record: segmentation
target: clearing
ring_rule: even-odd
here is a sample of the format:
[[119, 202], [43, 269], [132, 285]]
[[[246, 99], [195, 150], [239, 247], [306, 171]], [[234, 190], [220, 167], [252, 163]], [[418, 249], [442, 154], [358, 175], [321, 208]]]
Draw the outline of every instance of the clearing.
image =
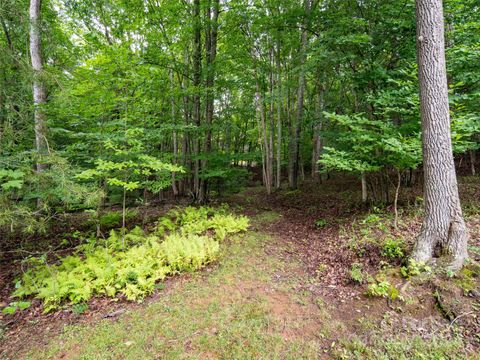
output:
[[[391, 228], [392, 216], [388, 210], [368, 212], [359, 206], [353, 206], [358, 196], [347, 181], [341, 185], [337, 179], [335, 184], [306, 185], [302, 191], [283, 191], [269, 197], [262, 188], [252, 188], [224, 199], [233, 211], [245, 214], [251, 218], [250, 231], [230, 238], [222, 249], [220, 260], [199, 272], [172, 277], [158, 286], [156, 292], [142, 303], [133, 303], [118, 299], [93, 299], [83, 313], [67, 308], [45, 315], [35, 306], [21, 313], [2, 316], [3, 332], [0, 347], [0, 357], [4, 359], [164, 359], [190, 358], [209, 359], [283, 359], [348, 358], [421, 359], [474, 358], [479, 348], [478, 297], [478, 274], [471, 272], [454, 280], [439, 280], [426, 274], [407, 280], [399, 275], [400, 260], [382, 254], [382, 245], [389, 237], [411, 239], [418, 231], [420, 215], [415, 204], [405, 204], [398, 229]], [[380, 273], [384, 273], [403, 299], [387, 296], [366, 296], [368, 278]], [[470, 249], [479, 249], [480, 217], [473, 212], [467, 217], [475, 242]], [[7, 266], [2, 264], [2, 278], [11, 281], [12, 274], [6, 272]], [[464, 194], [470, 199], [480, 198], [476, 187], [474, 193]], [[166, 206], [152, 212], [165, 212]], [[362, 279], [355, 278], [355, 267]], [[3, 295], [12, 290], [10, 284]], [[475, 206], [466, 200], [467, 206]]]

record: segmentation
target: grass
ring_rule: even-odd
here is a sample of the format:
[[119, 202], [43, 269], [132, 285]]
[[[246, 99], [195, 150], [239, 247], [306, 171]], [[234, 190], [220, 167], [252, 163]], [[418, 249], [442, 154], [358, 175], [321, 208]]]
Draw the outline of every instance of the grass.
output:
[[425, 340], [418, 336], [397, 336], [386, 338], [380, 335], [375, 335], [368, 344], [357, 338], [342, 342], [342, 347], [336, 352], [335, 357], [342, 359], [375, 359], [416, 360], [432, 360], [455, 359], [467, 359], [468, 355], [464, 351], [464, 344], [460, 338], [446, 339], [443, 337], [434, 337], [428, 340]]
[[60, 337], [52, 339], [44, 352], [35, 351], [27, 355], [28, 359], [47, 359], [60, 357], [86, 359], [151, 359], [155, 358], [170, 359], [210, 358], [237, 359], [313, 359], [317, 357], [318, 346], [315, 342], [282, 336], [285, 324], [272, 313], [271, 305], [266, 295], [257, 290], [270, 287], [272, 291], [285, 291], [271, 281], [273, 272], [282, 269], [283, 264], [273, 257], [265, 257], [263, 246], [268, 239], [264, 234], [252, 232], [244, 237], [236, 237], [226, 250], [219, 265], [206, 274], [195, 274], [188, 280], [175, 284], [156, 301], [126, 313], [118, 320], [105, 319], [96, 324], [78, 326], [67, 326]]
[[280, 219], [282, 215], [277, 212], [273, 211], [264, 211], [256, 216], [256, 223], [260, 226], [263, 224], [272, 222], [276, 221]]

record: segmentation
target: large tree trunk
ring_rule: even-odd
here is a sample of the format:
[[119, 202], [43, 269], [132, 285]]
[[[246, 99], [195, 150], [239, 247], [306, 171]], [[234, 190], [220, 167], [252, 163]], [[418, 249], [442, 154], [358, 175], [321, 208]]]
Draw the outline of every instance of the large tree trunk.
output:
[[41, 23], [40, 18], [41, 4], [41, 0], [31, 0], [29, 9], [30, 23], [30, 51], [33, 74], [33, 91], [34, 113], [34, 120], [35, 142], [36, 148], [39, 158], [37, 161], [37, 172], [41, 172], [46, 168], [46, 164], [42, 161], [42, 157], [48, 154], [47, 132], [46, 117], [43, 107], [46, 102], [46, 91], [44, 83], [42, 79], [42, 71], [43, 69], [41, 51]]
[[417, 261], [430, 261], [437, 246], [445, 254], [451, 255], [450, 269], [459, 269], [467, 257], [467, 248], [468, 232], [463, 217], [459, 197], [450, 134], [450, 124], [447, 81], [445, 59], [443, 14], [442, 0], [416, 0], [417, 28], [417, 42], [423, 146], [425, 216], [423, 226], [413, 253], [413, 258]]

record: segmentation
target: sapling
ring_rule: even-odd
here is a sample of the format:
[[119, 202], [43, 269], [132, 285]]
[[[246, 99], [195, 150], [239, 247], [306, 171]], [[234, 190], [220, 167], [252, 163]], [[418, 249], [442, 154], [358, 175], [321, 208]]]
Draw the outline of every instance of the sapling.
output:
[[[88, 180], [102, 178], [108, 185], [122, 189], [122, 226], [123, 240], [126, 226], [126, 206], [127, 192], [142, 188], [146, 188], [158, 191], [170, 185], [172, 172], [182, 173], [185, 170], [180, 166], [171, 164], [149, 155], [145, 154], [143, 142], [140, 140], [144, 130], [135, 128], [125, 130], [125, 136], [124, 143], [120, 144], [110, 139], [106, 141], [104, 145], [109, 153], [108, 159], [102, 159], [100, 158], [95, 161], [95, 168], [84, 171], [76, 176], [81, 179]], [[156, 180], [151, 180], [152, 175], [156, 177]]]

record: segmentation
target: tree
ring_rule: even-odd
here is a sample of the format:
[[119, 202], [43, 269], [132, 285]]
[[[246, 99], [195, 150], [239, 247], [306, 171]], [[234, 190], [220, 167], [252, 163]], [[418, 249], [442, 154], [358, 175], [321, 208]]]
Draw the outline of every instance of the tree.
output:
[[[200, 0], [194, 0], [194, 49], [193, 70], [194, 76], [193, 85], [195, 88], [195, 93], [193, 97], [193, 119], [197, 128], [199, 128], [201, 124], [201, 119], [200, 115], [201, 107], [199, 89], [201, 82], [201, 31], [200, 8]], [[194, 193], [195, 199], [199, 202], [203, 202], [203, 194], [200, 179], [200, 168], [201, 164], [199, 156], [200, 152], [200, 144], [199, 133], [197, 133], [194, 142], [194, 154], [196, 158], [194, 164]]]
[[46, 116], [43, 108], [46, 103], [46, 92], [45, 85], [42, 79], [42, 74], [43, 66], [42, 62], [41, 27], [41, 0], [31, 0], [29, 9], [30, 19], [30, 53], [33, 72], [33, 90], [35, 143], [37, 152], [39, 156], [37, 163], [37, 172], [42, 172], [47, 166], [42, 162], [41, 157], [47, 154], [48, 150]]
[[299, 55], [300, 58], [299, 63], [299, 73], [297, 95], [296, 124], [292, 140], [290, 164], [290, 187], [294, 189], [298, 188], [298, 177], [300, 162], [300, 138], [304, 113], [305, 81], [305, 73], [306, 49], [308, 40], [306, 27], [308, 27], [311, 8], [311, 0], [304, 0], [305, 17], [306, 19], [302, 25]]
[[[215, 81], [215, 64], [217, 52], [218, 30], [218, 18], [220, 10], [220, 5], [219, 0], [214, 0], [213, 3], [209, 0], [207, 4], [206, 17], [207, 24], [205, 31], [205, 44], [206, 76], [205, 86], [206, 90], [205, 122], [207, 127], [204, 148], [206, 157], [211, 152], [212, 146], [212, 130], [211, 130], [214, 112], [214, 93], [213, 89]], [[205, 178], [202, 185], [203, 187], [203, 194], [206, 198], [208, 187], [208, 182]], [[203, 168], [207, 168], [207, 160], [205, 159], [203, 163]]]
[[443, 253], [452, 256], [450, 265], [452, 269], [460, 269], [468, 255], [467, 250], [468, 231], [463, 218], [458, 189], [450, 133], [450, 122], [444, 41], [443, 9], [441, 0], [416, 0], [418, 66], [420, 89], [420, 105], [422, 125], [422, 131], [424, 178], [425, 216], [421, 232], [417, 240], [413, 254], [413, 260], [424, 262], [432, 258], [435, 247], [440, 247]]

